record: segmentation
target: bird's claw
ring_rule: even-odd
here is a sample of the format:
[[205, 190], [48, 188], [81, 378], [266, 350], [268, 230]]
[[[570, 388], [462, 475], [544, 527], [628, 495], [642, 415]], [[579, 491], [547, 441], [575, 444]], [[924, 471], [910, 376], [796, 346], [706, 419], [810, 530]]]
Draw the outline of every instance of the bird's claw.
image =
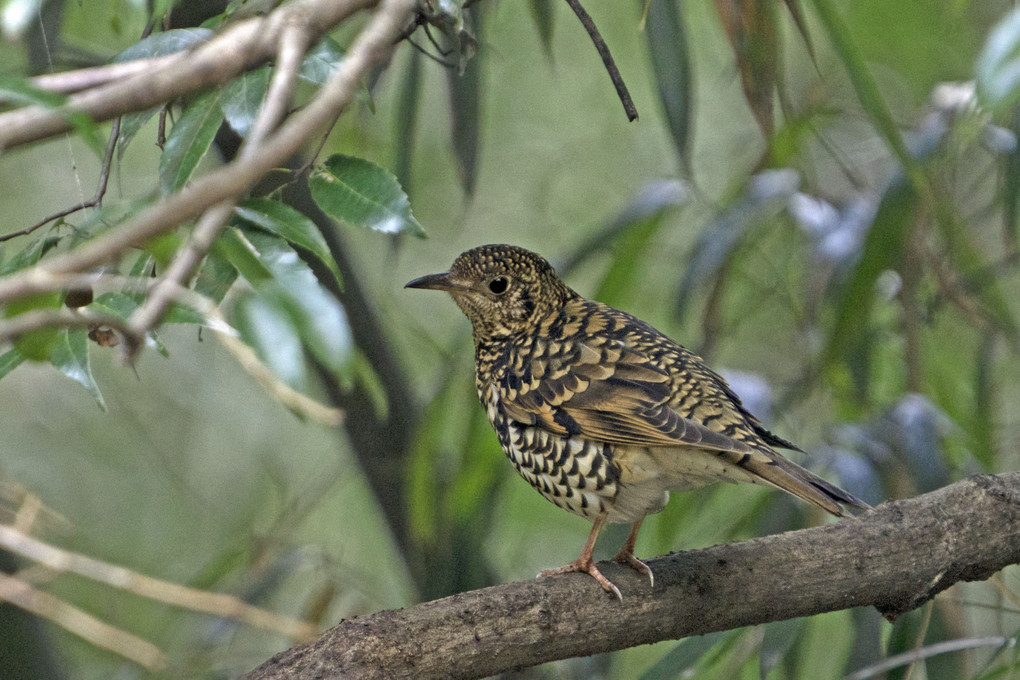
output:
[[622, 603], [622, 595], [620, 591], [609, 579], [604, 576], [591, 559], [585, 560], [579, 559], [563, 567], [544, 570], [539, 573], [539, 577], [543, 577], [557, 574], [577, 572], [586, 573], [590, 575], [600, 584], [603, 589], [612, 594]]
[[654, 575], [650, 567], [644, 562], [635, 557], [633, 553], [621, 551], [613, 559], [613, 561], [630, 567], [641, 574], [647, 575], [651, 587], [654, 589]]

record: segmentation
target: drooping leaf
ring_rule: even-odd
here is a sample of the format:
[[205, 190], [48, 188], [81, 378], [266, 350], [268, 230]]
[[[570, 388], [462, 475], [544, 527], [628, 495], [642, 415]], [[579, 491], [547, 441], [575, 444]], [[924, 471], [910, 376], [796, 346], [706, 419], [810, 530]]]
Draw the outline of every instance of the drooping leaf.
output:
[[259, 227], [284, 238], [289, 242], [310, 252], [323, 262], [335, 276], [338, 282], [342, 281], [341, 273], [322, 234], [313, 222], [297, 210], [282, 202], [266, 198], [251, 198], [240, 202], [235, 209], [235, 215], [245, 222]]
[[702, 229], [681, 282], [674, 313], [678, 319], [685, 314], [695, 289], [704, 282], [711, 280], [731, 255], [749, 229], [781, 211], [799, 186], [799, 175], [790, 169], [768, 170], [752, 177], [743, 194], [727, 209], [711, 221]]
[[541, 44], [546, 55], [550, 60], [553, 58], [552, 46], [552, 42], [554, 31], [554, 23], [555, 14], [553, 9], [554, 5], [553, 0], [529, 0], [529, 10], [536, 28], [538, 32]]
[[901, 178], [893, 181], [884, 194], [872, 224], [866, 236], [860, 257], [836, 305], [836, 321], [830, 334], [825, 355], [827, 365], [845, 358], [853, 345], [859, 343], [869, 327], [869, 321], [875, 296], [875, 284], [882, 271], [894, 268], [899, 260], [911, 225], [917, 201], [917, 195], [912, 186]]
[[712, 649], [734, 635], [734, 631], [720, 631], [701, 636], [685, 638], [678, 643], [655, 664], [641, 675], [639, 680], [672, 680], [683, 677], [688, 677], [685, 672], [692, 668], [696, 664]]
[[646, 28], [648, 45], [660, 99], [681, 167], [687, 175], [691, 174], [690, 155], [693, 91], [693, 76], [689, 53], [689, 47], [683, 22], [675, 0], [650, 0]]
[[258, 115], [270, 81], [271, 69], [268, 65], [255, 70], [247, 72], [227, 84], [221, 92], [221, 106], [224, 117], [232, 129], [242, 137], [247, 137]]
[[759, 656], [759, 676], [762, 680], [766, 680], [771, 672], [780, 664], [797, 640], [801, 637], [808, 619], [802, 617], [791, 619], [776, 621], [766, 624], [764, 628], [764, 633]]
[[309, 267], [283, 239], [269, 234], [254, 231], [248, 236], [264, 266], [272, 272], [273, 279], [258, 286], [257, 290], [263, 297], [273, 300], [277, 307], [286, 311], [304, 343], [318, 360], [337, 375], [343, 375], [350, 365], [352, 342], [346, 314], [336, 298], [323, 288]]
[[414, 217], [407, 197], [394, 176], [386, 170], [369, 161], [355, 157], [338, 154], [329, 158], [313, 172], [309, 180], [311, 194], [319, 208], [332, 218], [355, 226], [367, 228], [389, 234], [408, 233], [421, 237], [425, 236], [424, 230]]
[[61, 329], [58, 334], [58, 339], [53, 348], [50, 359], [53, 366], [66, 376], [84, 386], [96, 400], [99, 406], [104, 412], [108, 410], [105, 400], [93, 376], [90, 365], [88, 351], [88, 332], [82, 329], [76, 330]]
[[1006, 240], [1014, 249], [1020, 246], [1020, 104], [1016, 104], [1013, 109], [1010, 122], [1010, 129], [1014, 135], [1014, 143], [1012, 151], [1005, 155], [1004, 162], [1003, 203], [1003, 211], [1004, 231]]
[[412, 162], [418, 121], [421, 86], [421, 62], [423, 57], [418, 50], [410, 50], [405, 73], [400, 90], [395, 117], [395, 175], [397, 180], [407, 193], [411, 194]]
[[0, 265], [0, 277], [11, 273], [34, 266], [46, 253], [60, 243], [60, 238], [53, 236], [42, 236], [32, 241], [28, 246]]
[[777, 79], [780, 47], [777, 38], [775, 4], [770, 0], [716, 0], [716, 7], [733, 50], [745, 97], [758, 125], [766, 139], [771, 138], [774, 125], [773, 103]]
[[[463, 191], [469, 196], [473, 195], [477, 177], [477, 167], [480, 141], [481, 79], [484, 51], [480, 51], [461, 56], [461, 69], [445, 69], [452, 121], [451, 130], [451, 143], [457, 163]], [[474, 19], [475, 40], [481, 40], [481, 5], [476, 5], [471, 11]]]
[[169, 133], [160, 161], [159, 173], [160, 177], [160, 189], [164, 195], [175, 193], [184, 187], [202, 159], [208, 151], [223, 118], [220, 106], [220, 96], [218, 92], [210, 92], [200, 96], [188, 107]]
[[1016, 102], [1020, 97], [1020, 8], [1015, 8], [1003, 17], [990, 32], [979, 57], [976, 68], [977, 95], [982, 105], [990, 109], [1007, 106]]
[[261, 360], [286, 384], [298, 391], [308, 391], [308, 374], [302, 344], [289, 313], [278, 305], [279, 300], [268, 299], [258, 295], [250, 295], [239, 301], [234, 310], [232, 320], [245, 343], [252, 347]]
[[0, 356], [0, 379], [5, 377], [22, 363], [24, 362], [25, 358], [17, 349], [11, 349]]

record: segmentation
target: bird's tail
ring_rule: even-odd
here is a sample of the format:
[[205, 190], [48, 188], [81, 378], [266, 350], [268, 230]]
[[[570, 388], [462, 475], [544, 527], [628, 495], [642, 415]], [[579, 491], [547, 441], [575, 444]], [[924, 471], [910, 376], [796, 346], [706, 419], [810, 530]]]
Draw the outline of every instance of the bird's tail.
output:
[[741, 467], [767, 483], [813, 504], [836, 516], [847, 516], [846, 506], [862, 509], [871, 509], [868, 504], [793, 462], [773, 451], [759, 452], [746, 459]]

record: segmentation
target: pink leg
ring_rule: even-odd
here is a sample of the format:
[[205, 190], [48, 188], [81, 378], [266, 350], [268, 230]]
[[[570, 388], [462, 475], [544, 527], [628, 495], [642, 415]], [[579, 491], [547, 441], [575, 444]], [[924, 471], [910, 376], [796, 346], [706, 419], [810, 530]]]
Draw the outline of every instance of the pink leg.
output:
[[570, 564], [560, 568], [544, 570], [540, 572], [539, 576], [547, 576], [557, 574], [575, 572], [582, 572], [590, 574], [605, 590], [613, 594], [622, 602], [622, 595], [617, 587], [604, 576], [597, 568], [592, 558], [592, 554], [595, 543], [605, 521], [605, 513], [602, 513], [595, 521], [591, 532], [578, 558]]
[[644, 518], [642, 518], [633, 523], [630, 533], [626, 541], [617, 554], [612, 560], [629, 566], [640, 573], [647, 575], [649, 579], [650, 584], [654, 589], [654, 576], [649, 566], [635, 557], [633, 552], [635, 547], [637, 536]]

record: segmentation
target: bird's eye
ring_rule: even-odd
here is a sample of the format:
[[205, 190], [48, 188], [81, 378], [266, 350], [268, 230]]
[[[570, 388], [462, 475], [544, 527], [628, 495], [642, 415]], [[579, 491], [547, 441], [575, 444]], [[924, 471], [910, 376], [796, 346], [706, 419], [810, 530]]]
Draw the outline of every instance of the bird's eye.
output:
[[494, 294], [501, 295], [506, 292], [509, 286], [509, 279], [503, 276], [499, 276], [491, 280], [488, 285], [489, 290]]

